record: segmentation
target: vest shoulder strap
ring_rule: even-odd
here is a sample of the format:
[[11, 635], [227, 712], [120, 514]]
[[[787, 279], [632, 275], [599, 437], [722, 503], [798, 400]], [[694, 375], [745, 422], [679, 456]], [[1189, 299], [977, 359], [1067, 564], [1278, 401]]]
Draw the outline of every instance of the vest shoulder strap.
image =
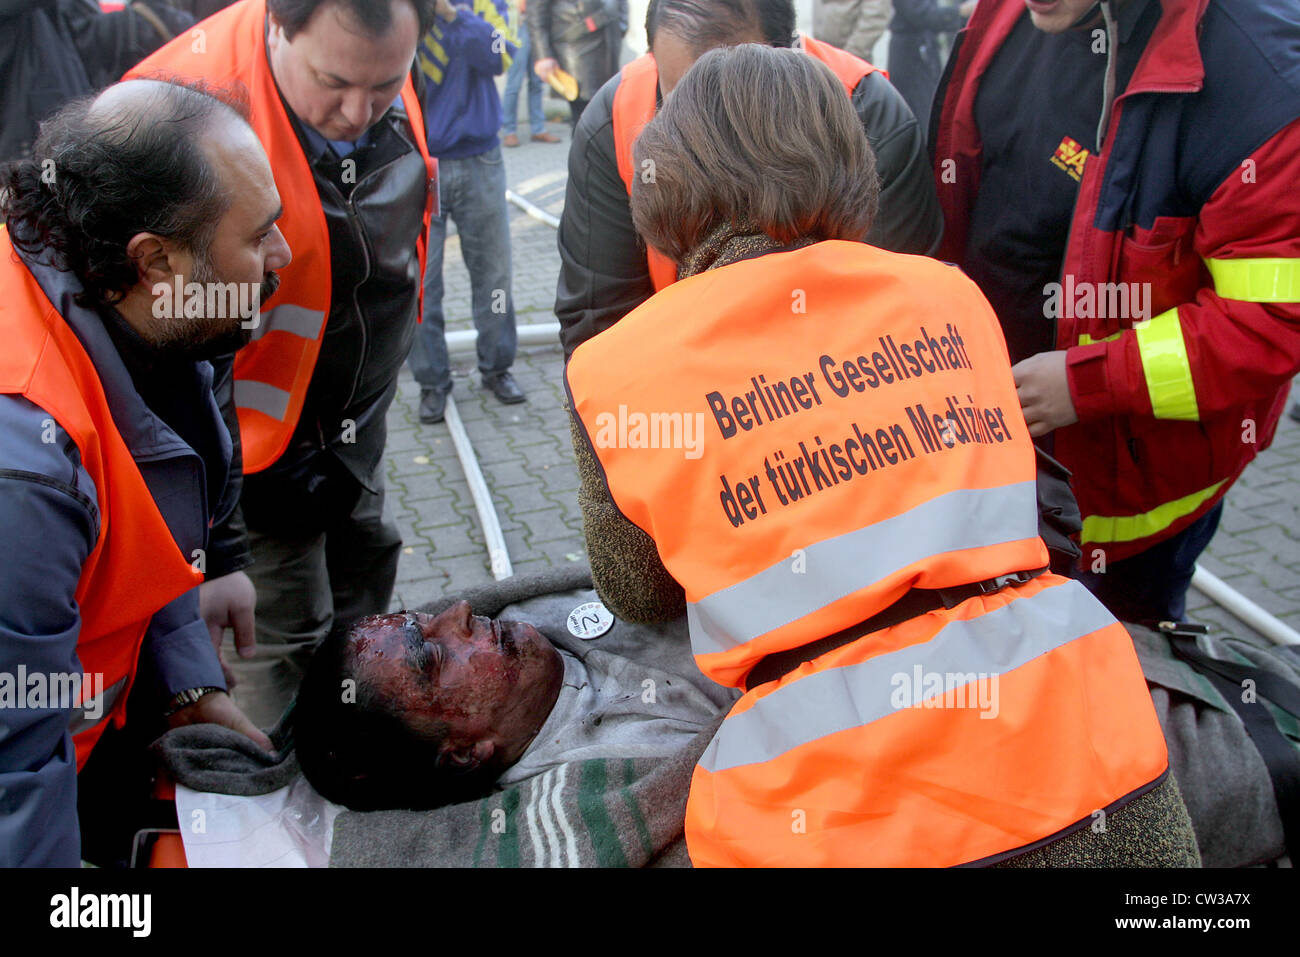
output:
[[[619, 174], [630, 198], [634, 173], [632, 148], [642, 129], [656, 116], [658, 81], [657, 64], [651, 54], [646, 54], [624, 67], [614, 99], [613, 110], [613, 133]], [[647, 246], [648, 269], [655, 291], [659, 291], [676, 281], [676, 264], [661, 252]]]
[[641, 130], [655, 116], [658, 85], [657, 64], [652, 54], [646, 53], [622, 68], [619, 85], [615, 93], [613, 105], [613, 132], [619, 174], [629, 194], [631, 193], [633, 170], [632, 147]]
[[[96, 433], [93, 418], [77, 383], [78, 360], [82, 358], [98, 385], [98, 377], [75, 336], [66, 326], [35, 278], [15, 255], [7, 230], [0, 226], [0, 313], [6, 337], [6, 348], [0, 352], [0, 393], [25, 395], [51, 415], [78, 445], [83, 462], [99, 493], [101, 513], [103, 509], [102, 461], [97, 450], [98, 443], [85, 441]], [[101, 522], [101, 540], [105, 528]]]
[[[658, 82], [657, 66], [651, 54], [646, 54], [624, 67], [613, 103], [613, 133], [619, 174], [630, 198], [634, 173], [632, 151], [636, 138], [656, 114]], [[659, 291], [676, 281], [676, 264], [661, 252], [647, 246], [648, 269], [655, 292]]]
[[96, 717], [87, 713], [71, 723], [80, 768], [110, 719], [120, 723], [146, 627], [157, 610], [202, 581], [202, 576], [180, 551], [130, 451], [116, 427], [109, 402], [93, 360], [28, 269], [14, 255], [7, 231], [0, 227], [0, 323], [6, 331], [6, 348], [0, 356], [0, 392], [24, 395], [58, 422], [76, 445], [95, 490], [100, 515], [99, 536], [81, 568], [75, 596], [81, 619], [76, 652], [84, 672], [102, 676], [103, 689], [83, 688], [83, 711], [91, 693], [102, 691]]
[[807, 36], [801, 36], [801, 42], [805, 53], [829, 66], [844, 85], [849, 96], [864, 77], [874, 72], [881, 72], [888, 76], [886, 72], [859, 57], [826, 43]]
[[[281, 287], [262, 314], [251, 343], [238, 352], [235, 362], [235, 402], [239, 417], [245, 474], [262, 471], [281, 456], [297, 426], [321, 346], [331, 306], [332, 274], [328, 228], [312, 171], [279, 94], [266, 56], [263, 32], [266, 0], [243, 0], [205, 20], [202, 37], [181, 36], [161, 48], [127, 74], [138, 77], [155, 72], [201, 77], [219, 85], [242, 85], [249, 92], [250, 123], [267, 153], [285, 208], [279, 224], [294, 260], [282, 273]], [[409, 74], [400, 93], [414, 139], [432, 180], [437, 167], [428, 152], [420, 103]], [[425, 260], [428, 223], [436, 190], [426, 190], [424, 228], [416, 244], [422, 273]]]

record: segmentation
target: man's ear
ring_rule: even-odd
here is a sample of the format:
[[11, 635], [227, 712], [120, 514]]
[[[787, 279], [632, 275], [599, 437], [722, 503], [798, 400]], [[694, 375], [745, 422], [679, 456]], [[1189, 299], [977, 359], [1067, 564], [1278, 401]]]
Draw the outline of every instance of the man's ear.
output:
[[446, 765], [462, 771], [472, 771], [489, 761], [495, 753], [496, 747], [494, 742], [490, 740], [481, 740], [469, 747], [453, 748], [443, 751], [441, 757], [441, 762]]
[[268, 10], [268, 46], [274, 51], [280, 44], [289, 42], [285, 35], [283, 26], [274, 12]]
[[157, 283], [170, 283], [176, 271], [169, 255], [170, 245], [164, 238], [149, 232], [135, 234], [128, 242], [126, 248], [127, 255], [136, 264], [141, 282], [150, 287]]

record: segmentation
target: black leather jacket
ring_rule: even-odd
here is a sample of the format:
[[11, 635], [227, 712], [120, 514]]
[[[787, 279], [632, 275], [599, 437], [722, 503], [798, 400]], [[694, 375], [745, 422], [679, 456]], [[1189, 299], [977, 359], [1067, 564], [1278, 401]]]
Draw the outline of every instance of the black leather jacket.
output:
[[421, 281], [417, 242], [421, 234], [428, 176], [408, 119], [399, 103], [370, 130], [368, 143], [341, 160], [328, 150], [317, 156], [304, 132], [299, 136], [308, 155], [328, 227], [331, 257], [331, 303], [322, 344], [297, 427], [286, 452], [266, 470], [245, 477], [242, 504], [247, 525], [260, 531], [296, 534], [321, 530], [331, 519], [346, 515], [364, 487], [374, 492], [386, 438], [386, 415], [396, 390], [397, 377], [413, 340]]
[[590, 100], [606, 81], [618, 72], [621, 43], [628, 26], [628, 0], [529, 0], [525, 16], [531, 38], [533, 61], [555, 58], [564, 70], [573, 75], [579, 84], [579, 100]]

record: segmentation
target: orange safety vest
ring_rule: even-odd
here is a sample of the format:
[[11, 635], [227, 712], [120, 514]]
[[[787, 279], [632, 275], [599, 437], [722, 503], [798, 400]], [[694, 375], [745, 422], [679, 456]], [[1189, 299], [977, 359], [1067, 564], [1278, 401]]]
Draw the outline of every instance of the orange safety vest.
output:
[[96, 687], [82, 685], [81, 715], [73, 717], [72, 728], [79, 771], [111, 719], [120, 728], [146, 629], [153, 615], [171, 601], [204, 580], [179, 549], [114, 421], [99, 376], [88, 354], [34, 278], [14, 254], [7, 230], [0, 226], [0, 328], [4, 329], [7, 344], [0, 352], [0, 393], [20, 394], [50, 414], [75, 443], [95, 487], [100, 517], [99, 536], [82, 569], [75, 596], [81, 619], [76, 653], [83, 673], [102, 679], [100, 699], [87, 700]]
[[[704, 675], [737, 688], [762, 658], [848, 630], [892, 605], [913, 588], [946, 589], [1047, 566], [1047, 552], [1037, 533], [1035, 461], [996, 317], [975, 286], [953, 267], [852, 242], [833, 241], [726, 265], [676, 283], [576, 350], [566, 370], [570, 394], [620, 511], [654, 540], [665, 567], [684, 588], [693, 652]], [[1164, 740], [1128, 633], [1080, 584], [1049, 574], [869, 633], [746, 692], [728, 715], [694, 772], [686, 819], [687, 844], [695, 865], [952, 865], [1000, 859], [1047, 842], [1154, 787], [1168, 769]]]
[[[280, 97], [267, 59], [264, 29], [266, 0], [241, 0], [169, 42], [126, 74], [128, 78], [157, 74], [200, 79], [219, 85], [240, 83], [249, 91], [251, 125], [266, 150], [285, 211], [278, 222], [294, 260], [281, 274], [282, 284], [263, 312], [252, 342], [237, 353], [234, 365], [234, 398], [240, 427], [244, 470], [248, 474], [267, 468], [284, 452], [297, 424], [320, 349], [331, 300], [331, 257], [326, 221], [310, 167]], [[420, 105], [409, 76], [401, 93], [417, 145], [429, 170], [431, 189], [426, 198], [424, 225], [418, 246], [422, 275], [437, 164], [429, 155]]]
[[[646, 53], [623, 67], [619, 84], [615, 92], [612, 110], [612, 127], [618, 170], [630, 197], [632, 189], [633, 173], [633, 145], [642, 130], [654, 117], [657, 111], [658, 78], [657, 64], [652, 54]], [[841, 81], [850, 96], [863, 77], [880, 69], [845, 51], [807, 36], [801, 36], [803, 51], [830, 67]], [[647, 256], [650, 276], [655, 290], [659, 291], [676, 281], [676, 264], [659, 251], [647, 245]]]

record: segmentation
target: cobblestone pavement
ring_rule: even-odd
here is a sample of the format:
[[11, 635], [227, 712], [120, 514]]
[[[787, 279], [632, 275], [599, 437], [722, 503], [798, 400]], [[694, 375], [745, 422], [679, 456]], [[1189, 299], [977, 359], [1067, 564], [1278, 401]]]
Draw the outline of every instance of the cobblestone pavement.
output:
[[[520, 349], [514, 372], [529, 401], [523, 405], [504, 406], [479, 388], [473, 355], [453, 356], [454, 397], [496, 504], [514, 569], [518, 573], [586, 558], [576, 497], [577, 481], [563, 404], [562, 353], [557, 345]], [[388, 504], [402, 531], [404, 544], [393, 608], [410, 607], [491, 579], [487, 555], [471, 496], [445, 424], [420, 425], [417, 414], [419, 389], [405, 370], [389, 417]], [[1259, 456], [1228, 496], [1220, 529], [1203, 561], [1204, 568], [1300, 631], [1300, 424], [1284, 415], [1272, 447]], [[513, 291], [519, 324], [555, 322], [552, 309], [559, 262], [553, 229], [512, 207]], [[557, 216], [563, 207], [568, 125], [551, 122], [547, 129], [565, 139], [563, 144], [525, 144], [504, 152], [509, 187]], [[445, 261], [445, 308], [448, 329], [471, 329], [468, 280], [455, 234], [448, 237]], [[1189, 596], [1189, 615], [1238, 635], [1249, 629], [1194, 589]]]
[[[529, 401], [506, 407], [480, 388], [474, 355], [452, 355], [454, 399], [494, 499], [515, 572], [522, 573], [560, 563], [585, 560], [580, 513], [576, 501], [577, 479], [562, 399], [562, 353], [557, 342], [552, 347], [521, 347], [513, 371]], [[492, 579], [487, 554], [470, 492], [445, 423], [423, 426], [418, 419], [419, 387], [404, 368], [388, 420], [387, 473], [389, 510], [401, 529], [404, 541], [393, 608], [411, 607]], [[518, 324], [554, 323], [553, 304], [559, 265], [554, 229], [511, 206], [513, 294]], [[526, 123], [520, 125], [521, 147], [503, 150], [509, 187], [557, 216], [563, 207], [569, 132], [567, 124], [551, 122], [546, 129], [564, 140], [559, 144], [528, 143]], [[459, 237], [450, 229], [444, 259], [446, 329], [472, 329], [468, 277], [461, 255]]]
[[[1229, 492], [1219, 530], [1199, 563], [1208, 571], [1295, 629], [1300, 631], [1300, 424], [1284, 413], [1271, 447], [1260, 454]], [[1253, 634], [1233, 616], [1193, 589], [1189, 595], [1189, 617], [1221, 628], [1224, 633]], [[1300, 397], [1300, 390], [1292, 389], [1293, 401]]]

